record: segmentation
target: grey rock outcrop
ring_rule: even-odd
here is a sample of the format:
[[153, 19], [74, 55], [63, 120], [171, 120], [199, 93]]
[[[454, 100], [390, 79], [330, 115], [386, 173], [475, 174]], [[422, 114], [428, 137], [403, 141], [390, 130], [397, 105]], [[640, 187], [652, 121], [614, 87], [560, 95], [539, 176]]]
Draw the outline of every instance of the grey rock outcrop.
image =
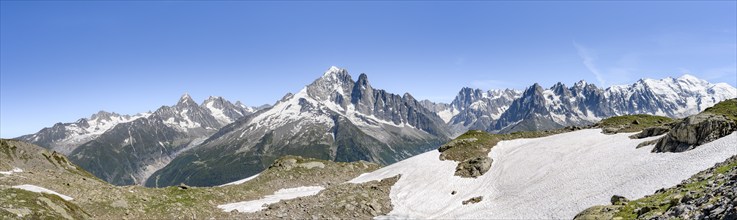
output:
[[630, 138], [635, 139], [640, 139], [650, 137], [652, 137], [664, 134], [671, 130], [669, 129], [671, 128], [664, 126], [660, 126], [656, 127], [652, 127], [643, 129], [642, 131], [636, 134], [630, 136]]
[[736, 130], [737, 130], [737, 124], [733, 121], [721, 115], [717, 115], [708, 113], [704, 113], [696, 115], [690, 116], [674, 126], [668, 133], [666, 136], [660, 139], [653, 150], [653, 152], [683, 152], [694, 148], [702, 144], [707, 143], [730, 134]]
[[476, 158], [468, 159], [458, 164], [456, 168], [455, 175], [463, 177], [470, 177], [475, 178], [484, 174], [490, 170], [492, 162], [492, 159], [488, 157], [478, 157]]
[[630, 201], [623, 196], [615, 195], [610, 199], [611, 204], [614, 205], [618, 205], [625, 204]]
[[483, 200], [483, 196], [476, 196], [478, 197], [474, 197], [469, 199], [462, 202], [463, 205], [473, 204], [481, 202]]

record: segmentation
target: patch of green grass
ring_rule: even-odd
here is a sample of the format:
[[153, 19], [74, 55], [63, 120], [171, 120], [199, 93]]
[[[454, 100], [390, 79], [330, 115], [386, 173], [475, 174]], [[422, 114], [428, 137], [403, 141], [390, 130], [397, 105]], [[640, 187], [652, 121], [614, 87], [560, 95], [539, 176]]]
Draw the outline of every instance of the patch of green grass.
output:
[[597, 123], [596, 126], [602, 128], [614, 128], [619, 130], [616, 132], [637, 132], [650, 127], [666, 125], [674, 121], [673, 119], [667, 117], [642, 114], [635, 115], [631, 115], [617, 116], [604, 119]]
[[720, 102], [715, 105], [704, 110], [703, 112], [708, 113], [723, 115], [728, 118], [736, 122], [737, 122], [737, 99], [729, 99], [724, 101]]
[[461, 162], [470, 159], [480, 157], [487, 156], [490, 151], [498, 142], [506, 140], [511, 140], [523, 138], [537, 138], [573, 131], [569, 128], [564, 128], [560, 129], [539, 131], [522, 131], [505, 134], [493, 134], [478, 130], [470, 130], [451, 141], [443, 145], [438, 149], [441, 153], [441, 159], [446, 160], [451, 160]]
[[441, 153], [441, 159], [446, 160], [451, 160], [461, 162], [468, 159], [487, 155], [491, 148], [497, 144], [501, 139], [499, 135], [492, 134], [477, 130], [470, 130], [455, 139], [443, 145], [438, 149]]
[[733, 162], [735, 163], [730, 163], [716, 168], [714, 172], [716, 176], [716, 174], [723, 174], [733, 169], [737, 169], [737, 162]]

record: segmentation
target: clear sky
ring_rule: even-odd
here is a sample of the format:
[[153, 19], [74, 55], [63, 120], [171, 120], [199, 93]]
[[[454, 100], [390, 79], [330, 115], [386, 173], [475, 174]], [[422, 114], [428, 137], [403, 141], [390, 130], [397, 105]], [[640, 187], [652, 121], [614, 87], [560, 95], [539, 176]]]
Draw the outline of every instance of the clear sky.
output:
[[32, 133], [58, 122], [72, 122], [101, 110], [130, 114], [154, 110], [162, 105], [173, 105], [185, 91], [199, 103], [212, 94], [253, 106], [273, 103], [288, 92], [295, 92], [318, 77], [332, 65], [346, 68], [356, 79], [359, 73], [367, 73], [372, 86], [400, 94], [408, 92], [420, 99], [449, 102], [462, 87], [483, 88], [524, 88], [536, 82], [547, 87], [559, 81], [569, 85], [581, 79], [600, 85], [629, 84], [640, 78], [661, 78], [689, 73], [712, 82], [725, 82], [735, 86], [737, 79], [737, 3], [733, 1], [709, 2], [635, 2], [501, 2], [385, 1], [339, 2], [329, 1], [307, 2], [162, 1], [110, 2], [76, 1], [1, 1], [0, 6], [0, 137], [7, 138]]

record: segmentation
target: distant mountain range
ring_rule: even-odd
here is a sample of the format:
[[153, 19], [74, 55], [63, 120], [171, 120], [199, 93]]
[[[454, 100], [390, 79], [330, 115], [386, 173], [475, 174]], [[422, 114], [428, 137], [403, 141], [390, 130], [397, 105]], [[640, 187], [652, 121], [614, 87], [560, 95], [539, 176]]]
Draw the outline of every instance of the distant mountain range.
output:
[[451, 104], [438, 108], [425, 104], [428, 108], [445, 117], [451, 116], [447, 123], [458, 130], [477, 129], [497, 133], [507, 133], [516, 131], [553, 129], [566, 126], [591, 124], [607, 117], [631, 114], [648, 114], [679, 118], [698, 113], [722, 100], [737, 97], [737, 89], [725, 83], [713, 84], [690, 75], [684, 75], [678, 78], [667, 78], [659, 80], [641, 79], [630, 85], [614, 86], [607, 88], [601, 88], [581, 80], [569, 88], [560, 82], [545, 90], [537, 83], [523, 91], [509, 90], [493, 90], [486, 92], [477, 89], [463, 88]]
[[142, 113], [134, 116], [120, 115], [115, 113], [101, 112], [73, 123], [58, 123], [50, 128], [45, 128], [35, 134], [22, 136], [17, 139], [36, 144], [66, 154], [74, 162], [102, 179], [117, 185], [142, 184], [149, 175], [165, 165], [179, 153], [197, 145], [224, 126], [233, 122], [237, 119], [255, 113], [255, 108], [245, 106], [238, 102], [234, 104], [220, 97], [210, 97], [199, 105], [186, 93], [181, 98], [176, 105], [161, 107], [152, 113]]
[[607, 117], [630, 114], [652, 114], [677, 118], [697, 113], [723, 100], [737, 97], [737, 89], [723, 83], [713, 84], [689, 75], [658, 80], [642, 79], [630, 85], [601, 88], [581, 80], [570, 87], [558, 83], [547, 89], [535, 84], [522, 91], [510, 89], [485, 91], [464, 87], [450, 104], [416, 100], [410, 94], [398, 95], [372, 87], [366, 74], [360, 74], [356, 81], [343, 69], [331, 67], [322, 76], [295, 94], [288, 94], [271, 106], [252, 108], [213, 96], [198, 105], [186, 93], [175, 106], [163, 106], [152, 113], [143, 113], [132, 116], [101, 112], [73, 123], [59, 123], [35, 133], [18, 138], [68, 155], [71, 160], [100, 178], [117, 185], [142, 184], [149, 186], [167, 186], [182, 183], [201, 186], [217, 185], [258, 173], [279, 157], [288, 154], [338, 161], [366, 160], [383, 164], [389, 164], [429, 150], [470, 129], [484, 130], [497, 133], [558, 128], [566, 126], [591, 124]]

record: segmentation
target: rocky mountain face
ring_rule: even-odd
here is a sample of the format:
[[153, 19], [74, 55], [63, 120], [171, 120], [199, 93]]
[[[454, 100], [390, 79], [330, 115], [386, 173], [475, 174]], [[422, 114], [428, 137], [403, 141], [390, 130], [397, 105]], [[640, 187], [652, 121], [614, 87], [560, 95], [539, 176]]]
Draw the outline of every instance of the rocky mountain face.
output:
[[181, 152], [195, 146], [224, 126], [255, 111], [253, 108], [247, 107], [239, 103], [234, 104], [220, 97], [210, 97], [201, 104], [197, 104], [189, 95], [185, 93], [175, 106], [163, 106], [152, 113], [144, 113], [133, 116], [120, 115], [115, 113], [100, 112], [88, 118], [81, 119], [74, 123], [59, 123], [50, 128], [45, 128], [35, 134], [23, 136], [18, 139], [43, 146], [49, 149], [68, 155], [72, 161], [104, 180], [117, 185], [141, 184], [152, 173], [165, 165]]
[[[477, 89], [463, 88], [448, 108], [441, 104], [434, 104], [440, 108], [428, 108], [440, 115], [451, 113], [452, 117], [447, 121], [457, 134], [469, 129], [476, 129], [499, 133], [507, 133], [517, 131], [543, 130], [591, 124], [608, 117], [635, 114], [647, 114], [679, 118], [697, 113], [721, 101], [731, 98], [737, 97], [737, 89], [724, 83], [713, 84], [689, 75], [676, 78], [667, 78], [659, 80], [649, 79], [642, 79], [630, 85], [614, 86], [607, 88], [601, 88], [581, 80], [569, 88], [560, 82], [547, 89], [536, 83], [523, 91], [507, 90], [493, 90], [486, 92]], [[424, 106], [433, 106], [428, 102]]]
[[509, 108], [513, 100], [519, 98], [522, 94], [520, 91], [508, 89], [504, 90], [490, 90], [485, 92], [479, 89], [463, 88], [458, 94], [451, 104], [451, 109], [456, 113], [448, 122], [456, 131], [463, 132], [470, 129], [475, 130], [484, 130], [490, 126], [496, 120]]
[[277, 158], [283, 155], [296, 155], [336, 161], [353, 161], [364, 160], [384, 164], [388, 164], [435, 148], [449, 139], [450, 133], [442, 118], [425, 107], [409, 94], [397, 95], [372, 87], [366, 75], [362, 73], [355, 82], [346, 70], [332, 67], [321, 77], [295, 94], [288, 94], [269, 109], [263, 110], [235, 122], [225, 127], [194, 149], [182, 154], [165, 167], [150, 177], [145, 185], [158, 187], [178, 184], [182, 182], [191, 185], [203, 186], [220, 184], [255, 174], [263, 170]]

